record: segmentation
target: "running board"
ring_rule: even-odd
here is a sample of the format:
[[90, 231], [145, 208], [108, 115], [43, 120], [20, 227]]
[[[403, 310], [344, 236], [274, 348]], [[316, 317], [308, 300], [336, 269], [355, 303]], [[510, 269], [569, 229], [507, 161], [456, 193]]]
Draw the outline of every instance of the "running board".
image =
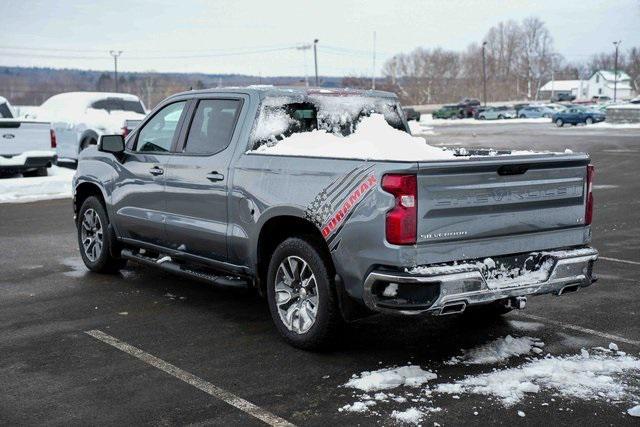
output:
[[135, 253], [129, 249], [123, 249], [121, 253], [122, 258], [153, 267], [159, 268], [170, 273], [178, 275], [210, 284], [226, 287], [245, 289], [250, 288], [250, 282], [239, 277], [224, 275], [216, 275], [208, 269], [179, 264], [172, 260], [163, 260], [163, 258], [156, 259], [139, 253]]

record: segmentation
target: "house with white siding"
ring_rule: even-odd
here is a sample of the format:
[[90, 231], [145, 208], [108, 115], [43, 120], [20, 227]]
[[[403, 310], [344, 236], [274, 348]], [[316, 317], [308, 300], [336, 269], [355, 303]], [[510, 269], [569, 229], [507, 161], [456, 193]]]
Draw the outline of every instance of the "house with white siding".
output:
[[617, 78], [616, 91], [616, 100], [622, 100], [631, 99], [633, 96], [633, 89], [631, 79], [629, 75], [622, 71], [617, 71], [616, 76], [613, 71], [605, 70], [599, 70], [592, 75], [588, 81], [588, 91], [587, 98], [606, 96], [612, 99], [614, 98], [614, 84]]
[[582, 80], [552, 80], [543, 85], [539, 90], [539, 97], [543, 99], [548, 99], [555, 95], [572, 95], [579, 99], [587, 97], [588, 89], [588, 81]]

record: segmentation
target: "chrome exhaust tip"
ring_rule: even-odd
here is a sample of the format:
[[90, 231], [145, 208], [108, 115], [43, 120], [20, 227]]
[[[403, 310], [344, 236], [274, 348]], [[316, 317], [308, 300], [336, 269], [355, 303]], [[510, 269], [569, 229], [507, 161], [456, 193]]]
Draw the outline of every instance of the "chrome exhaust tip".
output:
[[559, 290], [557, 294], [559, 296], [563, 295], [567, 293], [570, 293], [578, 291], [580, 288], [580, 284], [571, 284], [569, 285], [568, 285]]
[[459, 314], [465, 311], [467, 305], [466, 302], [462, 301], [457, 301], [459, 302], [454, 302], [445, 304], [441, 309], [439, 313], [439, 315]]

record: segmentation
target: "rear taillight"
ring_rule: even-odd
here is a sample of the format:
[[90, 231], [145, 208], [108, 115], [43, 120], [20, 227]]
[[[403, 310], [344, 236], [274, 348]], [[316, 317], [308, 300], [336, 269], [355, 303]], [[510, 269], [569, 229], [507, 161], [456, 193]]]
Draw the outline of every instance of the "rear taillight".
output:
[[55, 131], [52, 129], [50, 129], [50, 145], [52, 149], [55, 149], [57, 146], [57, 141]]
[[586, 196], [585, 219], [585, 224], [589, 226], [592, 222], [593, 216], [593, 206], [594, 202], [593, 195], [593, 180], [595, 172], [594, 165], [591, 164], [587, 166], [586, 187]]
[[383, 176], [382, 183], [382, 188], [395, 196], [395, 206], [386, 214], [386, 238], [389, 243], [400, 245], [410, 245], [416, 243], [417, 227], [417, 180], [416, 175], [402, 174], [388, 174]]

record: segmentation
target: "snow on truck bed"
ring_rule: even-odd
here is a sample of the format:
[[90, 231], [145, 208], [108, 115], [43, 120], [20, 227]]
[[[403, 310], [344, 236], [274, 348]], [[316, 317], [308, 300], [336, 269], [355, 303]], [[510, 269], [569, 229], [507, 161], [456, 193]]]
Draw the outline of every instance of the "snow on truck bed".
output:
[[388, 124], [382, 114], [373, 114], [369, 117], [363, 117], [355, 132], [347, 136], [339, 136], [324, 130], [314, 130], [309, 132], [295, 133], [270, 146], [264, 144], [252, 152], [259, 154], [266, 154], [292, 156], [327, 157], [406, 161], [429, 160], [448, 160], [456, 158], [453, 151], [431, 146], [427, 144], [424, 138], [412, 136], [405, 132], [395, 129]]

